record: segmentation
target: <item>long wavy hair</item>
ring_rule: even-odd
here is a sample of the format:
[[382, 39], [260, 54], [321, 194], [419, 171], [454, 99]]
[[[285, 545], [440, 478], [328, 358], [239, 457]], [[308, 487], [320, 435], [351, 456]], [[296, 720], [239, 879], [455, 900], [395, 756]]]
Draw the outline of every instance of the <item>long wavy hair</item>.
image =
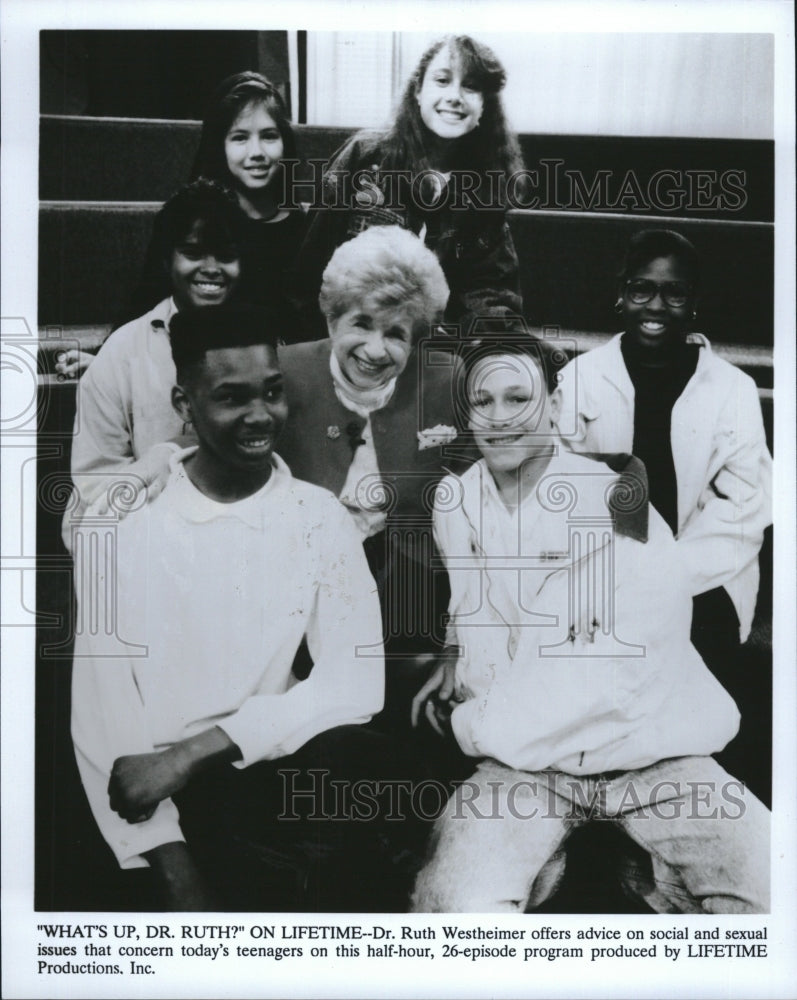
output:
[[500, 94], [506, 82], [506, 71], [491, 49], [466, 35], [451, 35], [438, 40], [426, 50], [409, 80], [398, 107], [393, 123], [384, 140], [384, 157], [382, 163], [385, 169], [420, 172], [430, 167], [428, 150], [431, 133], [422, 120], [417, 99], [429, 64], [443, 48], [448, 48], [458, 62], [463, 81], [483, 95], [483, 110], [480, 123], [469, 133], [456, 141], [455, 168], [479, 171], [484, 175], [488, 170], [501, 171], [507, 177], [523, 169], [523, 160], [517, 138], [507, 123]]
[[[262, 103], [267, 113], [273, 118], [283, 142], [283, 159], [294, 159], [296, 155], [296, 140], [284, 100], [276, 87], [260, 74], [253, 71], [247, 71], [228, 76], [219, 86], [210, 101], [203, 122], [200, 142], [192, 169], [191, 178], [204, 177], [215, 180], [234, 189], [235, 185], [227, 164], [225, 149], [225, 138], [237, 116], [251, 103]], [[282, 170], [272, 183], [282, 185]]]

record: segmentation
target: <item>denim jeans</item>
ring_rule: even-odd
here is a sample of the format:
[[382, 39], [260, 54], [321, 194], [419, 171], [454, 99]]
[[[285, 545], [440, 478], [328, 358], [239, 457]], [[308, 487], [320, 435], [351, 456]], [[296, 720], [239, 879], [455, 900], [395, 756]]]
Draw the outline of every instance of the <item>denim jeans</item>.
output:
[[451, 796], [433, 831], [430, 859], [419, 874], [412, 897], [413, 912], [522, 912], [538, 906], [554, 892], [564, 872], [566, 839], [576, 827], [601, 820], [618, 825], [650, 857], [650, 869], [630, 864], [619, 874], [624, 888], [660, 913], [760, 913], [769, 911], [769, 852], [770, 814], [764, 805], [709, 757], [683, 757], [665, 760], [640, 770], [579, 777], [552, 770], [537, 772], [516, 771], [488, 758]]

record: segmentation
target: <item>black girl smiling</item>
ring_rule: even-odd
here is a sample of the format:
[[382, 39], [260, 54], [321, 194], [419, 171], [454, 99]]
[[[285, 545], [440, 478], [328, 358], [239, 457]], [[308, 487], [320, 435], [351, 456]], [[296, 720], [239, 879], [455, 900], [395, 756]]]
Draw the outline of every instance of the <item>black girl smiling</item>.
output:
[[[697, 250], [687, 238], [672, 230], [652, 229], [636, 233], [629, 242], [619, 277], [615, 307], [622, 319], [623, 333], [570, 362], [562, 374], [563, 412], [575, 418], [575, 433], [566, 440], [571, 449], [582, 452], [631, 452], [647, 466], [650, 501], [671, 528], [688, 573], [693, 605], [691, 640], [707, 664], [743, 706], [746, 695], [739, 687], [740, 644], [750, 635], [759, 583], [758, 558], [766, 527], [771, 523], [771, 464], [756, 385], [752, 378], [716, 354], [705, 335], [694, 330], [701, 274]], [[747, 774], [746, 764], [730, 758], [727, 765], [736, 773]], [[742, 740], [746, 739], [743, 709]]]
[[636, 234], [629, 243], [620, 279], [616, 309], [623, 318], [625, 331], [622, 342], [624, 356], [644, 366], [664, 367], [679, 360], [693, 371], [697, 361], [697, 346], [687, 344], [686, 338], [697, 315], [696, 300], [699, 284], [699, 260], [694, 246], [678, 233], [664, 230], [653, 230]]

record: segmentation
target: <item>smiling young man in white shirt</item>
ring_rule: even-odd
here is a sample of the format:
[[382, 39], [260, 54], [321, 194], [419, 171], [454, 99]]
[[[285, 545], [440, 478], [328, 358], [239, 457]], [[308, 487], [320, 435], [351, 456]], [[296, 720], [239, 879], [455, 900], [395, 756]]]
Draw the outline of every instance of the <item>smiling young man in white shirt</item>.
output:
[[[298, 772], [320, 763], [330, 769], [362, 756], [370, 735], [360, 726], [382, 707], [384, 679], [379, 605], [358, 537], [344, 508], [327, 491], [295, 479], [273, 449], [287, 414], [275, 344], [283, 318], [279, 313], [225, 306], [176, 314], [170, 333], [179, 382], [172, 391], [175, 410], [196, 429], [199, 447], [175, 455], [172, 474], [161, 496], [114, 526], [115, 554], [91, 580], [83, 567], [100, 526], [87, 520], [76, 552], [79, 604], [83, 618], [101, 610], [90, 599], [93, 585], [114, 595], [119, 652], [108, 655], [107, 629], [81, 631], [75, 642], [72, 732], [82, 780], [98, 826], [123, 869], [151, 865], [162, 884], [168, 909], [208, 909], [219, 905], [218, 891], [242, 844], [269, 839], [254, 827], [282, 810], [273, 762]], [[290, 669], [303, 638], [315, 663], [308, 678], [298, 682]], [[196, 847], [181, 825], [187, 823], [201, 841], [207, 824], [212, 850]]]

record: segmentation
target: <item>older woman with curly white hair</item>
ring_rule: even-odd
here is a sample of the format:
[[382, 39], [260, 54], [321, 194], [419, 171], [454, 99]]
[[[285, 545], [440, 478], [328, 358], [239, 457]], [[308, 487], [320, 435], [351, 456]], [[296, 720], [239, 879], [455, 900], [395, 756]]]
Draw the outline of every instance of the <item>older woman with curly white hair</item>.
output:
[[457, 359], [435, 333], [448, 299], [448, 287], [438, 260], [410, 231], [393, 226], [371, 228], [338, 247], [324, 272], [319, 301], [328, 326], [329, 339], [284, 347], [279, 351], [290, 414], [278, 448], [294, 475], [330, 489], [347, 507], [361, 533], [369, 563], [380, 590], [388, 655], [394, 659], [433, 650], [445, 636], [440, 619], [447, 606], [446, 573], [432, 571], [431, 512], [435, 487], [447, 468], [463, 460], [457, 453], [454, 412]]

